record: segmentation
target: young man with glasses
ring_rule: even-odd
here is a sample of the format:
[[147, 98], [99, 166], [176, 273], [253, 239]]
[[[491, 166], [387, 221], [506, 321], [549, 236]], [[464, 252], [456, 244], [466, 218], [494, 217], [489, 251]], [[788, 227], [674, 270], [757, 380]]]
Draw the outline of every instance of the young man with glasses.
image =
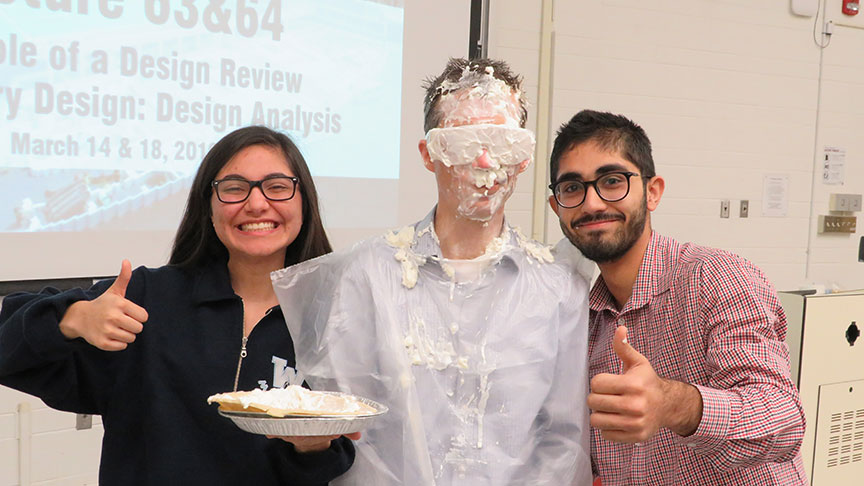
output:
[[519, 79], [500, 61], [452, 59], [442, 74], [429, 81], [425, 101], [425, 137], [417, 144], [425, 167], [435, 175], [438, 192], [437, 206], [420, 222], [359, 244], [354, 249], [280, 271], [275, 277], [276, 290], [296, 344], [298, 366], [313, 388], [337, 389], [372, 398], [391, 407], [357, 442], [357, 460], [338, 484], [483, 486], [529, 485], [584, 485], [591, 482], [587, 422], [587, 283], [571, 278], [568, 267], [554, 261], [547, 247], [528, 239], [505, 222], [504, 205], [515, 188], [516, 178], [533, 159], [534, 135], [524, 128], [526, 115]]
[[785, 344], [786, 320], [775, 290], [760, 270], [742, 258], [720, 250], [680, 242], [651, 231], [650, 212], [658, 207], [666, 182], [655, 174], [650, 142], [642, 128], [622, 116], [584, 110], [560, 128], [551, 154], [551, 207], [558, 216], [565, 236], [588, 258], [597, 263], [601, 273], [591, 291], [589, 352], [592, 466], [605, 485], [792, 485], [807, 484], [799, 450], [805, 426], [802, 405], [790, 375], [788, 350]]

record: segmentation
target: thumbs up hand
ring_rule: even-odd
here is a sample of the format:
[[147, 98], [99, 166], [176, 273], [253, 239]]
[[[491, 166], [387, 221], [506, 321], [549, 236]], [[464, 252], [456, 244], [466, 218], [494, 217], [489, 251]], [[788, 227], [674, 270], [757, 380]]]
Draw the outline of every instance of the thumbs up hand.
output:
[[622, 362], [622, 374], [627, 374], [631, 369], [648, 366], [653, 372], [653, 368], [648, 360], [631, 346], [627, 340], [627, 335], [628, 329], [624, 326], [619, 326], [615, 332], [612, 345], [613, 349], [618, 357]]
[[124, 298], [132, 274], [130, 261], [123, 260], [120, 273], [115, 281], [102, 295], [91, 301], [79, 301], [69, 307], [61, 320], [59, 325], [61, 333], [68, 339], [83, 338], [92, 345], [105, 351], [119, 351], [124, 349], [135, 340], [137, 334], [143, 330], [143, 324], [148, 318], [147, 310]]
[[691, 385], [659, 377], [650, 362], [627, 342], [627, 327], [618, 326], [611, 346], [622, 363], [622, 375], [604, 373], [594, 376], [590, 383], [591, 391], [586, 402], [592, 411], [590, 419], [591, 426], [599, 430], [605, 439], [617, 442], [643, 442], [652, 438], [660, 428], [665, 427], [683, 436], [693, 434], [701, 419], [702, 404], [700, 392]]

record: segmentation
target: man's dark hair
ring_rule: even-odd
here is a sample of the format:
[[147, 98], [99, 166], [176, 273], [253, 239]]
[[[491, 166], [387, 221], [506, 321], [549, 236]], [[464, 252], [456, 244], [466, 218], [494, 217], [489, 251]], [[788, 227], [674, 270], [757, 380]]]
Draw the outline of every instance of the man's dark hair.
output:
[[558, 176], [560, 158], [569, 150], [587, 141], [594, 141], [602, 149], [616, 152], [624, 158], [637, 166], [645, 181], [656, 175], [650, 141], [642, 128], [624, 116], [590, 110], [582, 110], [559, 128], [554, 143], [550, 161], [551, 165], [550, 176], [551, 182], [555, 183]]
[[501, 80], [515, 92], [519, 93], [520, 126], [524, 128], [527, 120], [527, 109], [525, 100], [521, 89], [522, 77], [512, 72], [509, 66], [504, 61], [483, 58], [479, 59], [469, 60], [462, 58], [450, 58], [442, 73], [436, 77], [427, 78], [423, 83], [423, 87], [426, 91], [424, 99], [424, 133], [439, 126], [443, 116], [437, 108], [438, 102], [441, 97], [449, 93], [442, 85], [446, 81], [457, 82], [461, 79], [466, 68], [471, 72], [475, 72], [480, 76], [485, 74], [487, 67], [491, 67], [495, 78]]
[[319, 212], [317, 193], [309, 169], [300, 151], [288, 136], [263, 126], [251, 126], [234, 130], [216, 143], [203, 159], [192, 184], [183, 217], [175, 238], [169, 264], [189, 269], [228, 259], [228, 251], [216, 235], [211, 219], [212, 182], [221, 169], [238, 153], [245, 148], [256, 145], [271, 147], [279, 150], [285, 157], [293, 173], [298, 179], [298, 189], [302, 199], [302, 227], [294, 241], [288, 246], [284, 262], [287, 266], [319, 256], [332, 251]]

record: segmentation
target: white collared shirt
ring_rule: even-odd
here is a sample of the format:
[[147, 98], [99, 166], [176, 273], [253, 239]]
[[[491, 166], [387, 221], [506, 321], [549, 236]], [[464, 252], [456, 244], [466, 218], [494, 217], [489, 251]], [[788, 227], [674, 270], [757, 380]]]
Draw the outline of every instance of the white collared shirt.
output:
[[[333, 484], [372, 485], [534, 485], [591, 484], [587, 397], [587, 284], [564, 264], [545, 262], [549, 250], [504, 224], [499, 247], [474, 279], [453, 279], [454, 272], [440, 256], [440, 248], [432, 226], [434, 211], [412, 228], [410, 241], [398, 248], [381, 236], [357, 244], [350, 250], [320, 257], [273, 273], [274, 285], [295, 343], [297, 365], [314, 389], [340, 390], [388, 404], [390, 411], [377, 419], [357, 444], [357, 457], [351, 470]], [[416, 282], [410, 289], [402, 279], [406, 260], [416, 266]]]

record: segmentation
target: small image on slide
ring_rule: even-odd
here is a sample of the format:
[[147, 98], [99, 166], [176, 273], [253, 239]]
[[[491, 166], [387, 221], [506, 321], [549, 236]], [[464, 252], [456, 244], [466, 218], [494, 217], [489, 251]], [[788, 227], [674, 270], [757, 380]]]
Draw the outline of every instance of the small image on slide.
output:
[[191, 183], [191, 175], [167, 171], [148, 171], [55, 169], [43, 170], [14, 168], [0, 170], [0, 192], [10, 204], [0, 209], [0, 231], [69, 231], [108, 230], [120, 226], [128, 230], [148, 230], [162, 225], [158, 218], [146, 217], [145, 213], [158, 213], [159, 208], [169, 202], [176, 203], [177, 197], [184, 198]]

